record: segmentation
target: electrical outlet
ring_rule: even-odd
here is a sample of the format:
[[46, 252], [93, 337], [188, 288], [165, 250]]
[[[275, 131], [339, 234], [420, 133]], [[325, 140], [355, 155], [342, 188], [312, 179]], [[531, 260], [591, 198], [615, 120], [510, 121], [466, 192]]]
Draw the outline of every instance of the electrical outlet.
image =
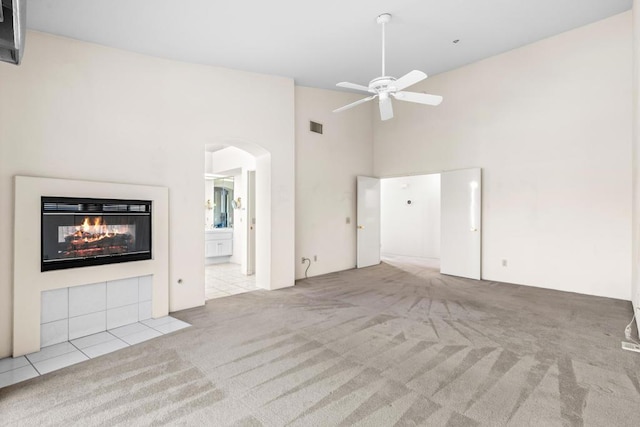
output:
[[624, 342], [622, 342], [622, 349], [625, 350], [629, 351], [636, 352], [640, 353], [640, 345], [632, 343]]
[[317, 262], [317, 255], [314, 255], [314, 262]]
[[631, 340], [631, 327], [629, 324], [625, 329], [625, 337], [627, 340]]
[[303, 257], [301, 259], [301, 264], [304, 264], [305, 263], [305, 259], [307, 258]]
[[503, 267], [507, 267], [508, 263], [506, 259], [502, 259], [502, 265]]
[[351, 219], [350, 217], [346, 217], [346, 224], [350, 224], [351, 223]]

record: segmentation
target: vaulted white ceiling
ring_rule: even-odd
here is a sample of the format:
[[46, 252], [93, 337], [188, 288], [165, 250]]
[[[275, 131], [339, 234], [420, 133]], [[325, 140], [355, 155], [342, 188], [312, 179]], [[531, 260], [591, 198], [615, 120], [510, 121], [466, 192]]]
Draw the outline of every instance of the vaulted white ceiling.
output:
[[390, 12], [394, 17], [387, 27], [387, 74], [398, 77], [413, 69], [418, 69], [430, 74], [439, 73], [629, 10], [633, 0], [328, 0], [316, 1], [294, 0], [179, 0], [28, 0], [28, 28], [122, 49], [170, 59], [291, 77], [300, 85], [333, 89], [340, 80], [365, 84], [381, 73], [381, 29], [374, 19], [381, 13]]

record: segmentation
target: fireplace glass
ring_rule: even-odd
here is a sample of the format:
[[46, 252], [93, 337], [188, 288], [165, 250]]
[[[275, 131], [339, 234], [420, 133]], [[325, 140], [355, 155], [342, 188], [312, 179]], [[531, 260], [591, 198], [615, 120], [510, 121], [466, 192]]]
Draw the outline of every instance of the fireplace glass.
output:
[[45, 271], [131, 261], [151, 259], [151, 201], [76, 198], [60, 197], [42, 197], [42, 248], [41, 271]]

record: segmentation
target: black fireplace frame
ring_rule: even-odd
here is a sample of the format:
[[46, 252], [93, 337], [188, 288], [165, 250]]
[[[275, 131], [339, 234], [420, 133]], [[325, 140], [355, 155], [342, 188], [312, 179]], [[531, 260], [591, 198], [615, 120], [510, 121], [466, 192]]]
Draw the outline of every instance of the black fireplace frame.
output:
[[[152, 259], [153, 245], [153, 226], [152, 201], [148, 200], [112, 199], [73, 197], [41, 196], [40, 252], [41, 264], [41, 272], [111, 264]], [[141, 215], [149, 215], [149, 250], [139, 253], [112, 254], [70, 259], [58, 259], [54, 261], [45, 262], [44, 239], [44, 226], [45, 206], [48, 213], [87, 215], [100, 216], [103, 212]], [[105, 210], [103, 205], [127, 205], [127, 210]], [[138, 210], [129, 210], [130, 206], [137, 206]], [[52, 209], [51, 204], [59, 205]], [[81, 208], [72, 209], [74, 205]], [[139, 210], [142, 205], [145, 210]]]

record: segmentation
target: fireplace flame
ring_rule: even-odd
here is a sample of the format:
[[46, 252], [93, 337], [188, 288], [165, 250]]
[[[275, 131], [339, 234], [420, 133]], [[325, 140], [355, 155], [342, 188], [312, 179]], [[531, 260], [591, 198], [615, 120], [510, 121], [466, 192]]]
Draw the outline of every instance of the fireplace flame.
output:
[[84, 220], [83, 224], [79, 227], [77, 229], [78, 231], [82, 230], [82, 232], [84, 232], [88, 233], [90, 229], [90, 221], [88, 217], [85, 217]]
[[135, 224], [118, 224], [116, 219], [116, 224], [108, 225], [104, 217], [97, 215], [90, 215], [85, 217], [81, 217], [82, 221], [78, 223], [80, 225], [58, 226], [58, 242], [61, 246], [59, 253], [62, 254], [62, 258], [69, 257], [86, 257], [126, 253], [135, 247]]
[[85, 217], [82, 224], [76, 227], [76, 231], [73, 235], [78, 237], [83, 238], [85, 242], [93, 241], [116, 235], [117, 233], [116, 231], [110, 232], [108, 227], [106, 223], [99, 217], [95, 217], [93, 220], [93, 224], [91, 224], [91, 220], [89, 217]]

